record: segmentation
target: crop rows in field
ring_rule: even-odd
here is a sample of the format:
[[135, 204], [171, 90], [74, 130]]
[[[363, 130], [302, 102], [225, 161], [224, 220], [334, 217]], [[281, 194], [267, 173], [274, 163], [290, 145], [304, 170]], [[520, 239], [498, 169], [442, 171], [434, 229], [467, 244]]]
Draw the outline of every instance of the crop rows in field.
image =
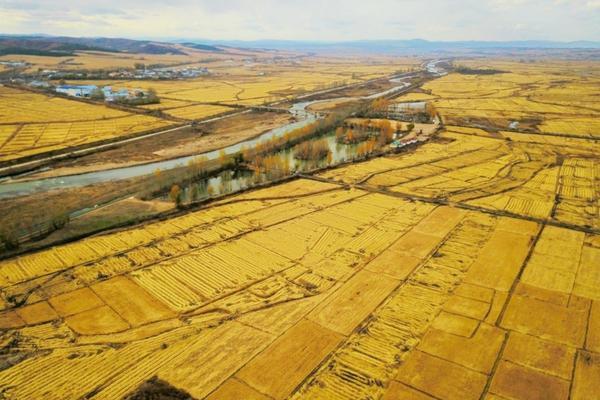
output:
[[[509, 388], [488, 382], [511, 366], [503, 361], [497, 373], [491, 369], [505, 339], [528, 333], [532, 341], [546, 340], [553, 346], [573, 346], [585, 352], [580, 336], [589, 328], [578, 319], [590, 309], [586, 299], [595, 299], [600, 283], [593, 269], [600, 255], [599, 236], [533, 222], [369, 192], [369, 185], [402, 188], [405, 183], [398, 172], [421, 164], [426, 171], [476, 182], [481, 192], [505, 169], [511, 172], [500, 178], [525, 182], [514, 187], [524, 198], [554, 190], [559, 177], [589, 181], [596, 176], [588, 159], [564, 158], [563, 165], [532, 171], [513, 167], [532, 160], [523, 156], [531, 143], [509, 155], [497, 139], [455, 133], [442, 135], [451, 143], [432, 142], [408, 154], [369, 161], [322, 173], [323, 178], [363, 183], [362, 189], [343, 189], [334, 184], [302, 180], [250, 192], [179, 217], [81, 241], [0, 263], [5, 308], [1, 318], [8, 334], [19, 334], [20, 352], [48, 349], [0, 373], [0, 382], [7, 398], [67, 396], [112, 399], [121, 398], [154, 374], [200, 398], [251, 398], [255, 389], [274, 398], [336, 398], [379, 397], [387, 392], [409, 395], [415, 389], [439, 397], [454, 390], [457, 378], [464, 396], [476, 398], [489, 386], [490, 393], [505, 393]], [[536, 294], [535, 290], [579, 296], [575, 305], [556, 304]], [[43, 368], [49, 380], [27, 383], [21, 377]], [[529, 306], [545, 317], [545, 326], [521, 315]], [[28, 291], [25, 305], [12, 309], [11, 298]], [[552, 318], [567, 318], [574, 330], [567, 334]], [[569, 389], [571, 374], [561, 374], [553, 384]], [[504, 357], [535, 357], [535, 346], [521, 350], [524, 355], [505, 353]], [[575, 394], [588, 391], [580, 378], [572, 387]], [[430, 178], [408, 173], [409, 183]], [[522, 283], [512, 287], [524, 262]], [[576, 364], [578, 374], [589, 374], [588, 367]], [[438, 373], [443, 369], [452, 376], [452, 384]], [[559, 239], [565, 244], [561, 251], [553, 244]], [[108, 343], [128, 343], [122, 348]], [[479, 163], [482, 173], [473, 176]], [[82, 373], [77, 385], [70, 384]], [[457, 174], [463, 168], [470, 173]]]
[[71, 121], [113, 118], [127, 116], [128, 113], [121, 111], [98, 105], [93, 105], [56, 97], [49, 98], [41, 94], [27, 92], [2, 86], [0, 86], [0, 121], [5, 124], [27, 123], [44, 122], [42, 123], [55, 122], [66, 122]]
[[[100, 341], [146, 337], [157, 323], [178, 326], [174, 313], [198, 313], [198, 306], [232, 313], [247, 312], [280, 303], [312, 296], [323, 290], [329, 290], [337, 279], [345, 279], [352, 274], [353, 265], [366, 262], [391, 244], [396, 238], [428, 214], [434, 207], [430, 205], [400, 202], [382, 195], [340, 190], [331, 185], [298, 180], [287, 185], [245, 195], [257, 198], [282, 196], [281, 200], [252, 200], [216, 206], [212, 209], [121, 233], [94, 238], [2, 263], [3, 286], [10, 285], [26, 289], [32, 280], [41, 285], [30, 296], [31, 304], [3, 314], [4, 324], [10, 321], [36, 326], [59, 326], [69, 332], [74, 331], [84, 341], [76, 354], [86, 350], [84, 337], [97, 337]], [[85, 379], [80, 389], [82, 394], [100, 379], [107, 379], [106, 371], [101, 368]], [[15, 391], [14, 395], [41, 395], [49, 389], [43, 385], [32, 385]], [[64, 339], [55, 344], [48, 335], [37, 338], [39, 347], [64, 346]], [[191, 235], [204, 238], [198, 251], [183, 237]], [[353, 219], [342, 224], [339, 218], [353, 210], [361, 210]], [[302, 192], [315, 194], [294, 199], [282, 197], [287, 193]], [[15, 375], [10, 373], [0, 377], [0, 382], [11, 381], [21, 387]], [[278, 246], [277, 238], [286, 235], [294, 246]], [[160, 363], [151, 365], [142, 373], [144, 379], [160, 367]], [[99, 362], [99, 354], [109, 356], [114, 352], [101, 350], [93, 359]], [[55, 382], [60, 387], [68, 378], [60, 376]], [[40, 365], [25, 363], [22, 372]], [[86, 364], [73, 364], [65, 369], [80, 368]], [[57, 354], [51, 357], [65, 357], [72, 353]], [[151, 359], [156, 357], [139, 349]], [[63, 393], [57, 387], [53, 393]], [[58, 319], [61, 323], [47, 324]], [[129, 336], [128, 331], [139, 332]], [[241, 234], [240, 238], [228, 239]]]
[[[412, 279], [399, 290], [391, 295], [359, 332], [353, 334], [345, 345], [335, 351], [330, 358], [292, 398], [299, 399], [311, 399], [380, 398], [385, 390], [381, 382], [386, 382], [392, 379], [399, 363], [415, 345], [413, 338], [422, 335], [453, 290], [460, 282], [481, 251], [481, 247], [488, 241], [496, 223], [494, 218], [471, 212], [469, 215], [460, 215], [449, 227], [451, 234], [447, 237], [443, 237], [447, 232], [435, 230], [442, 235], [442, 245], [435, 251], [439, 256], [428, 260], [412, 275]], [[366, 267], [373, 272], [389, 272], [392, 251], [402, 250], [402, 242], [398, 241]], [[439, 245], [433, 241], [430, 245], [429, 253]], [[432, 283], [436, 284], [436, 290], [429, 290]], [[369, 349], [368, 358], [364, 354], [365, 349]]]
[[[600, 374], [600, 253], [598, 144], [594, 140], [450, 126], [445, 132], [411, 151], [327, 170], [313, 179], [300, 179], [224, 199], [176, 217], [86, 239], [0, 262], [0, 337], [11, 360], [0, 373], [0, 391], [6, 399], [43, 398], [122, 399], [154, 375], [200, 399], [277, 399], [436, 398], [440, 399], [529, 398], [533, 392], [541, 398], [594, 399]], [[505, 89], [527, 81], [525, 74], [504, 75]]]
[[0, 120], [4, 123], [0, 127], [0, 161], [8, 160], [118, 137], [161, 128], [168, 125], [167, 121], [149, 116], [131, 114], [99, 105], [93, 105], [60, 98], [49, 98], [43, 95], [25, 92], [10, 88], [0, 87]]
[[169, 122], [152, 117], [141, 115], [132, 115], [113, 119], [105, 119], [88, 121], [44, 124], [27, 124], [20, 126], [9, 126], [15, 133], [9, 136], [0, 147], [0, 160], [8, 160], [60, 149], [86, 144], [152, 130], [167, 126]]
[[[451, 132], [441, 135], [452, 142], [446, 144], [438, 143], [429, 143], [406, 156], [381, 158], [322, 173], [322, 177], [348, 183], [359, 183], [376, 188], [381, 188], [404, 195], [437, 199], [443, 199], [516, 215], [552, 220], [580, 226], [598, 228], [598, 205], [597, 158], [579, 159], [582, 152], [591, 158], [598, 147], [595, 143], [582, 140], [573, 141], [567, 138], [553, 138], [544, 142], [539, 140], [537, 135], [502, 134], [515, 139], [509, 144], [500, 136], [489, 134], [481, 130], [456, 127], [450, 127]], [[563, 159], [562, 166], [557, 164], [557, 155]]]
[[532, 129], [538, 132], [580, 136], [597, 137], [600, 133], [597, 120], [600, 110], [597, 99], [600, 75], [597, 66], [589, 63], [584, 69], [581, 64], [576, 66], [577, 73], [588, 74], [587, 82], [583, 82], [574, 75], [574, 65], [558, 62], [548, 63], [547, 68], [534, 69], [526, 65], [496, 60], [488, 63], [472, 60], [464, 60], [459, 62], [477, 68], [501, 70], [505, 73], [486, 75], [465, 75], [454, 73], [427, 83], [423, 86], [425, 93], [411, 93], [396, 100], [403, 101], [426, 99], [431, 101], [447, 123], [469, 124], [475, 121], [478, 125], [487, 124], [497, 128], [507, 128], [513, 122], [520, 122], [518, 129]]

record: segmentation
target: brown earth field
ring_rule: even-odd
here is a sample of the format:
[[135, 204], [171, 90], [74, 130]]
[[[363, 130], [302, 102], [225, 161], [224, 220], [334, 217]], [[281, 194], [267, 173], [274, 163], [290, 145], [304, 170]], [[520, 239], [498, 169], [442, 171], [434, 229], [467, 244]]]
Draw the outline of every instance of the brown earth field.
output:
[[337, 112], [360, 104], [360, 101], [354, 100], [349, 98], [347, 99], [333, 99], [329, 101], [325, 101], [312, 104], [307, 107], [310, 111], [317, 112]]
[[166, 211], [175, 209], [175, 203], [157, 200], [143, 200], [133, 197], [129, 197], [104, 206], [101, 206], [85, 214], [80, 217], [71, 219], [65, 227], [52, 233], [42, 240], [35, 242], [35, 247], [41, 247], [66, 240], [74, 237], [78, 237], [87, 233], [100, 231], [131, 222], [132, 223], [148, 217], [151, 217]]
[[[44, 193], [36, 193], [29, 195], [5, 199], [0, 202], [0, 214], [2, 214], [2, 229], [5, 234], [11, 233], [20, 235], [35, 234], [45, 230], [55, 221], [74, 211], [105, 203], [117, 198], [129, 195], [132, 190], [140, 190], [142, 186], [134, 180], [125, 180], [105, 183], [76, 188], [56, 190]], [[41, 245], [38, 241], [35, 246]], [[27, 249], [25, 244], [22, 248]]]

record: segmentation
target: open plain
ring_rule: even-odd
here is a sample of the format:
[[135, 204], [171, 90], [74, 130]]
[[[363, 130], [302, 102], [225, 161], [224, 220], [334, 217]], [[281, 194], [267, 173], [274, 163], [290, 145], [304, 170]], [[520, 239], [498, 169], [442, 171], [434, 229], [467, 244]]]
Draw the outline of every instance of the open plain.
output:
[[543, 399], [595, 399], [600, 366], [600, 217], [600, 150], [594, 138], [573, 138], [448, 126], [447, 131], [413, 151], [377, 158], [230, 197], [175, 217], [89, 238], [0, 262], [4, 355], [0, 386], [5, 399], [120, 399], [154, 376], [197, 398], [220, 399], [527, 399], [532, 390]]
[[[1, 211], [0, 304], [0, 400], [128, 399], [291, 400], [309, 399], [386, 400], [600, 400], [600, 65], [575, 53], [559, 53], [555, 58], [528, 51], [521, 57], [477, 53], [445, 57], [336, 54], [163, 43], [171, 52], [159, 54], [78, 49], [68, 56], [20, 55], [23, 76], [56, 69], [60, 78], [44, 81], [50, 85], [95, 85], [155, 94], [161, 100], [147, 104], [106, 102], [97, 98], [71, 98], [13, 80], [0, 87], [0, 168], [25, 167], [0, 179]], [[179, 73], [203, 67], [201, 76], [146, 79], [135, 74]], [[158, 385], [166, 397], [142, 396]], [[0, 61], [16, 63], [14, 56], [0, 56]]]

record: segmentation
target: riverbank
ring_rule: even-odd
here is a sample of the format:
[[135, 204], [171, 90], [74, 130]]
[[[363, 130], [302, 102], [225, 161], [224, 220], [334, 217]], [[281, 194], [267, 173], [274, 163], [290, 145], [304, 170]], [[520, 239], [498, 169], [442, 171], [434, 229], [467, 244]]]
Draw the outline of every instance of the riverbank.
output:
[[[255, 147], [259, 142], [270, 140], [274, 137], [280, 137], [293, 130], [307, 125], [324, 116], [307, 110], [312, 105], [326, 101], [335, 100], [335, 97], [329, 98], [332, 93], [349, 89], [359, 85], [349, 85], [345, 87], [315, 93], [305, 96], [301, 96], [302, 100], [291, 104], [289, 111], [298, 121], [270, 130], [257, 137], [243, 141], [212, 151], [160, 161], [109, 169], [104, 171], [93, 170], [88, 172], [70, 175], [62, 175], [57, 178], [53, 177], [38, 179], [27, 179], [27, 182], [16, 182], [10, 179], [0, 183], [0, 198], [7, 198], [18, 195], [22, 195], [55, 189], [75, 187], [114, 180], [126, 179], [149, 174], [158, 169], [163, 170], [172, 169], [187, 163], [196, 157], [200, 156], [210, 159], [217, 159], [222, 153], [229, 155], [239, 152], [244, 147]], [[394, 84], [391, 88], [386, 84], [384, 90], [354, 98], [357, 101], [371, 101], [381, 97], [395, 96], [410, 88], [419, 73], [408, 73], [389, 77], [387, 81]], [[348, 99], [343, 96], [338, 99]], [[328, 97], [325, 101], [322, 96]], [[381, 89], [379, 86], [374, 89]]]
[[258, 137], [269, 131], [297, 121], [292, 115], [272, 112], [261, 112], [253, 111], [201, 125], [196, 129], [189, 127], [180, 131], [153, 137], [147, 140], [128, 144], [109, 150], [59, 162], [49, 169], [19, 177], [14, 178], [12, 182], [25, 182], [34, 180], [103, 171], [170, 160], [202, 153], [213, 151]]

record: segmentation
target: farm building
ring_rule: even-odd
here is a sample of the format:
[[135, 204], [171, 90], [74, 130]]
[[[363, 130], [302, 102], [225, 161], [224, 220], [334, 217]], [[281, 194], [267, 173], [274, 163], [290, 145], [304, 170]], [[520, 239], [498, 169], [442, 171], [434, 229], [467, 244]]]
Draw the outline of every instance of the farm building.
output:
[[424, 112], [426, 109], [427, 102], [408, 102], [406, 103], [397, 103], [391, 104], [388, 108], [389, 112], [403, 113], [410, 112]]
[[105, 101], [115, 101], [113, 100], [127, 98], [131, 95], [127, 89], [121, 89], [114, 91], [111, 86], [106, 86], [102, 88], [103, 95], [104, 94]]
[[427, 111], [427, 102], [409, 102], [405, 103], [393, 103], [388, 106], [388, 114], [389, 118], [391, 118], [403, 121], [422, 122], [428, 122], [429, 118]]
[[65, 94], [70, 96], [77, 97], [90, 97], [93, 91], [97, 89], [98, 87], [94, 85], [61, 85], [56, 88], [56, 92]]
[[46, 88], [50, 87], [50, 84], [46, 81], [36, 80], [34, 80], [29, 83], [29, 86], [37, 88]]

